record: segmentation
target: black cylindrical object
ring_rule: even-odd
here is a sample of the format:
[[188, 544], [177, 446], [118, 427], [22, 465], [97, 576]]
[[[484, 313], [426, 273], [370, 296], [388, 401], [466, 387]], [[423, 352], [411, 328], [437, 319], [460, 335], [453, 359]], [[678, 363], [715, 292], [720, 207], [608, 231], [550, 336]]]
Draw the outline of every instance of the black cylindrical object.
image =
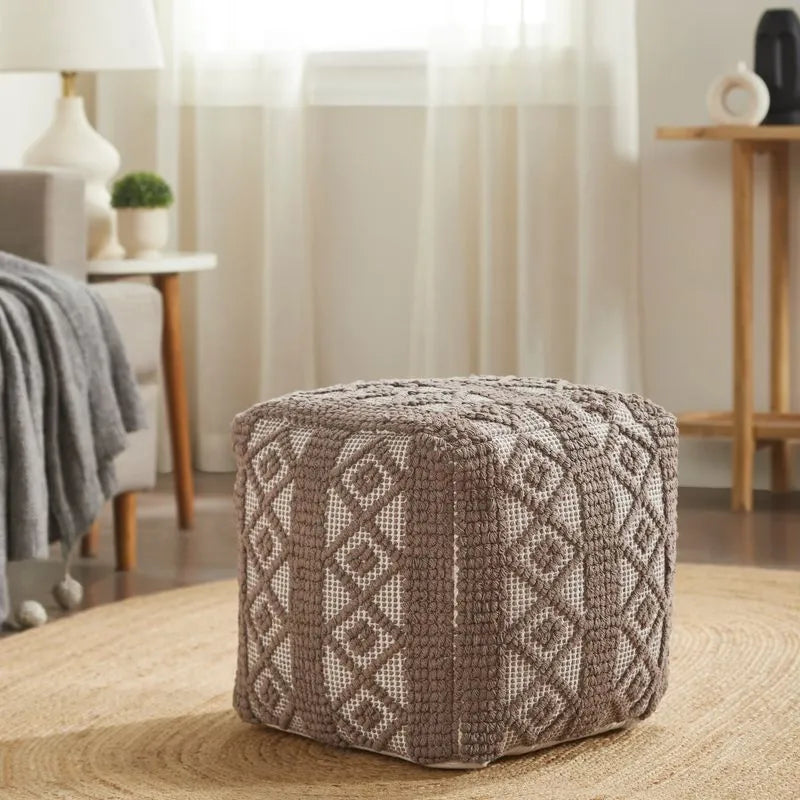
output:
[[755, 71], [766, 83], [770, 93], [770, 110], [763, 123], [768, 125], [793, 124], [800, 124], [800, 19], [793, 9], [772, 9], [766, 11], [761, 18], [756, 32], [755, 53]]

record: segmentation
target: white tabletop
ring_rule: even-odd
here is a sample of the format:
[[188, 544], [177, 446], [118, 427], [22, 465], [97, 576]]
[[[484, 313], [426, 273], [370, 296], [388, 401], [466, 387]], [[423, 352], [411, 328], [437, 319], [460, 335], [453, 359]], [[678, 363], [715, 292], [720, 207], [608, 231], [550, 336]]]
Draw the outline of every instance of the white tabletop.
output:
[[117, 275], [152, 275], [159, 274], [193, 272], [214, 269], [217, 265], [217, 256], [213, 253], [179, 252], [163, 253], [160, 259], [134, 259], [88, 260], [88, 272], [90, 276]]

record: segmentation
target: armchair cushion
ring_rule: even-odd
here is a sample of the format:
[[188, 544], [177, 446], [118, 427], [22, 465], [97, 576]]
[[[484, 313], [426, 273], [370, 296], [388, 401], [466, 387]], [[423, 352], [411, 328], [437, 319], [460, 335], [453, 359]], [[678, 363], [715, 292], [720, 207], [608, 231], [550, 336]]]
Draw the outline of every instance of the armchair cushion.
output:
[[117, 493], [150, 489], [154, 487], [156, 478], [157, 440], [157, 408], [159, 396], [158, 383], [140, 384], [140, 391], [145, 410], [148, 427], [128, 435], [127, 448], [115, 459], [115, 466], [117, 482]]
[[104, 300], [117, 326], [125, 346], [126, 353], [138, 382], [156, 382], [159, 367], [162, 320], [162, 302], [160, 293], [153, 287], [145, 284], [128, 282], [94, 284], [92, 290]]
[[124, 492], [153, 488], [156, 474], [156, 427], [162, 320], [162, 301], [160, 293], [150, 285], [125, 281], [94, 284], [93, 291], [103, 299], [118, 328], [130, 363], [138, 382], [149, 427], [128, 436], [128, 446], [116, 459], [117, 492]]

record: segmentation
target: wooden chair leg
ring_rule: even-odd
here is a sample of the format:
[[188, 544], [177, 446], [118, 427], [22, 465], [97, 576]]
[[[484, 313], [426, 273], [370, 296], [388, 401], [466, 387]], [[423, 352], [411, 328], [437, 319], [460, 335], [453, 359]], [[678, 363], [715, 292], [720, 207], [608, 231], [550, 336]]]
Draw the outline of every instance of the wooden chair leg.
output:
[[81, 539], [81, 557], [93, 558], [97, 556], [99, 543], [100, 529], [99, 521], [95, 521]]
[[116, 567], [118, 571], [128, 571], [136, 567], [137, 553], [136, 537], [137, 532], [136, 523], [136, 492], [126, 492], [115, 496], [113, 503], [114, 529], [116, 560]]

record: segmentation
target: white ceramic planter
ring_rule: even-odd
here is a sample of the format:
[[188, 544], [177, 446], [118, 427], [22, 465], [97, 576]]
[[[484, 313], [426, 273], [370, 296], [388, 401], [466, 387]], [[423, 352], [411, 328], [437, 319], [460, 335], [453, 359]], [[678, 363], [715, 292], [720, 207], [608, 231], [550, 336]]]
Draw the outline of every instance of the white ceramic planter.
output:
[[145, 259], [160, 259], [163, 248], [167, 245], [169, 231], [168, 224], [168, 209], [123, 208], [118, 210], [118, 230], [120, 242], [124, 248], [128, 258]]

